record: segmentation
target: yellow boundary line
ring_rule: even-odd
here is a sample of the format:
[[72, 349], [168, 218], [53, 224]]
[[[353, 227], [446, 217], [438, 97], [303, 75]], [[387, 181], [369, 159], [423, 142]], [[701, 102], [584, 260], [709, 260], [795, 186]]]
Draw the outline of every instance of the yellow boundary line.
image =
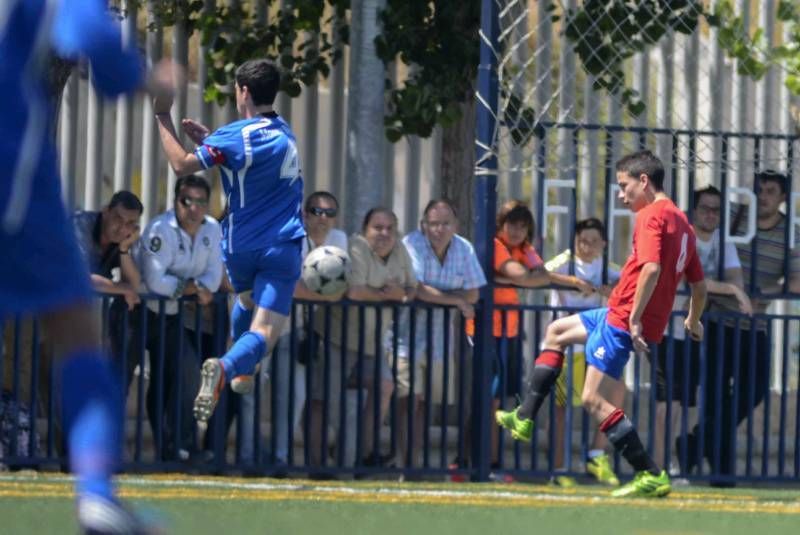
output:
[[[161, 476], [144, 478], [128, 476], [120, 479], [122, 496], [126, 498], [161, 500], [238, 500], [275, 502], [282, 501], [303, 502], [307, 501], [388, 505], [397, 504], [491, 507], [524, 507], [528, 508], [590, 506], [599, 507], [613, 506], [646, 508], [660, 510], [679, 510], [757, 514], [800, 515], [800, 501], [768, 501], [751, 496], [676, 492], [667, 499], [619, 499], [608, 496], [607, 492], [571, 492], [540, 486], [461, 486], [444, 488], [440, 485], [423, 486], [372, 484], [352, 486], [343, 481], [322, 485], [302, 480], [287, 481], [221, 478]], [[60, 476], [30, 477], [0, 477], [0, 498], [73, 498], [71, 478]]]

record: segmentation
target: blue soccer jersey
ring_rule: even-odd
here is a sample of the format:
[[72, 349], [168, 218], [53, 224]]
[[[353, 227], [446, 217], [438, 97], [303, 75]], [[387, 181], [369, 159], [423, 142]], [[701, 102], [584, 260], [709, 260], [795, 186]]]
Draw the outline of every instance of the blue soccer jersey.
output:
[[203, 144], [196, 149], [195, 154], [205, 169], [217, 165], [221, 171], [223, 186], [228, 198], [228, 214], [223, 226], [223, 247], [227, 254], [260, 250], [303, 237], [305, 233], [301, 215], [303, 186], [295, 138], [288, 124], [275, 113], [268, 113], [258, 117], [236, 121], [220, 128], [203, 140]]

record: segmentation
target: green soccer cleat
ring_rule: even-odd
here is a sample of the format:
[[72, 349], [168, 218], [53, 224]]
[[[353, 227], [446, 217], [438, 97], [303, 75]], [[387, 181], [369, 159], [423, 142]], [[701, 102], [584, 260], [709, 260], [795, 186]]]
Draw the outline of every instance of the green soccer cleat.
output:
[[615, 490], [610, 494], [614, 497], [666, 497], [671, 491], [670, 479], [664, 469], [657, 477], [646, 471], [638, 472], [632, 481]]
[[495, 418], [498, 425], [510, 431], [513, 438], [520, 441], [527, 442], [531, 442], [533, 427], [533, 420], [527, 419], [521, 419], [517, 417], [517, 412], [519, 407], [511, 411], [496, 410], [495, 414]]
[[586, 467], [587, 471], [591, 474], [601, 483], [611, 486], [618, 487], [620, 484], [619, 480], [611, 467], [609, 458], [607, 454], [603, 454], [587, 460]]

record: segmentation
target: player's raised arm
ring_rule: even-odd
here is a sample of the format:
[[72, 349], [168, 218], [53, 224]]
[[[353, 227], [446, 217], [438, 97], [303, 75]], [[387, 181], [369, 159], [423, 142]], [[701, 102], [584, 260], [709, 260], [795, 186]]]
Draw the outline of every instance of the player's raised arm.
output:
[[179, 139], [170, 114], [173, 101], [172, 95], [163, 95], [153, 99], [153, 109], [157, 121], [161, 143], [168, 161], [177, 176], [186, 176], [202, 170], [203, 166], [196, 155], [186, 151]]

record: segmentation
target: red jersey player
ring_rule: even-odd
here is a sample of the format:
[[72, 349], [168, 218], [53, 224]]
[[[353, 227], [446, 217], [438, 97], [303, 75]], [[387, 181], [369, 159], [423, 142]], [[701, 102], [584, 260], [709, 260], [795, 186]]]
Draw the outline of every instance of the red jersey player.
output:
[[685, 275], [691, 289], [690, 309], [684, 326], [694, 340], [702, 340], [703, 327], [700, 321], [706, 294], [702, 270], [695, 248], [695, 235], [686, 217], [663, 191], [664, 166], [651, 151], [641, 151], [622, 158], [615, 167], [621, 201], [637, 214], [631, 254], [623, 268], [620, 280], [609, 298], [608, 307], [590, 310], [554, 321], [547, 328], [542, 352], [536, 359], [527, 379], [527, 390], [521, 405], [512, 411], [496, 411], [496, 420], [499, 425], [510, 430], [514, 439], [526, 441], [531, 439], [534, 418], [561, 371], [565, 348], [576, 343], [584, 343], [587, 366], [582, 398], [584, 406], [598, 422], [612, 444], [633, 467], [637, 474], [631, 482], [612, 492], [614, 496], [663, 497], [671, 491], [670, 480], [665, 471], [659, 469], [644, 448], [632, 423], [620, 408], [614, 406], [600, 394], [600, 386], [605, 377], [618, 382], [632, 350], [648, 352], [648, 343], [659, 343], [668, 320], [679, 281]]

